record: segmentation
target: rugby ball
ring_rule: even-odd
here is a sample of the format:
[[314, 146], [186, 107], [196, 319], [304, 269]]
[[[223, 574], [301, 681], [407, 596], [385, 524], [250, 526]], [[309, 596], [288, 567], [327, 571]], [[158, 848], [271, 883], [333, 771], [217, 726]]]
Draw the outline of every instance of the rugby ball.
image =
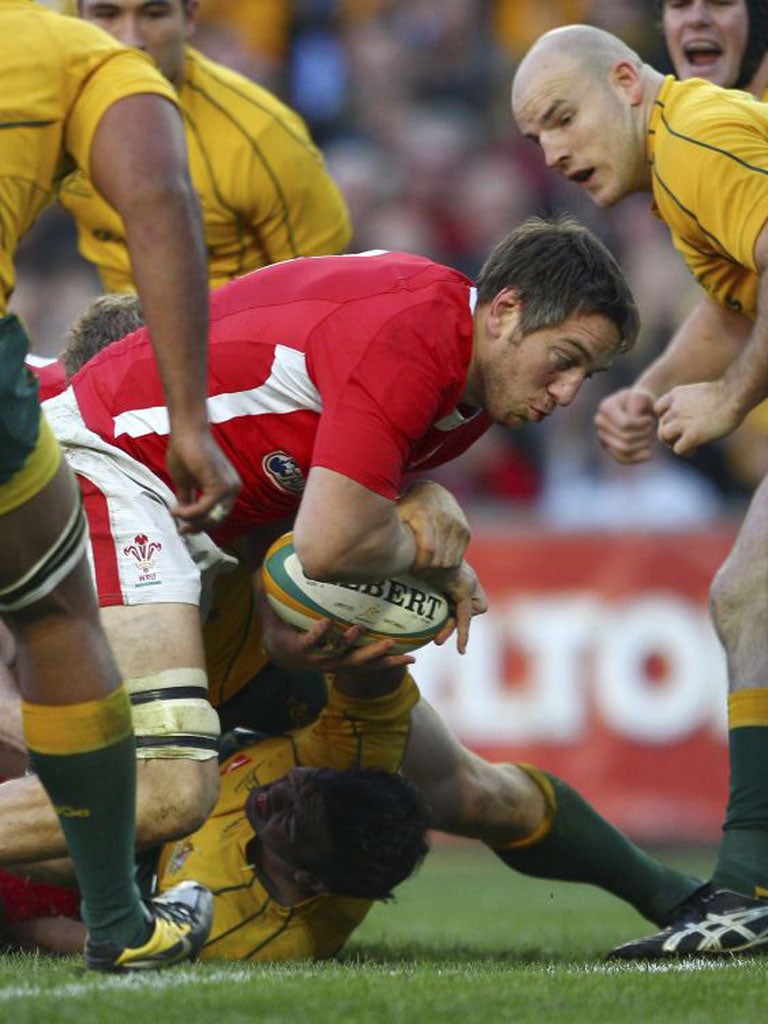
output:
[[406, 574], [380, 581], [361, 583], [320, 582], [306, 577], [294, 548], [292, 532], [277, 540], [268, 551], [262, 564], [262, 579], [267, 599], [280, 618], [299, 629], [306, 630], [321, 618], [329, 618], [339, 629], [357, 625], [365, 630], [358, 643], [366, 644], [390, 638], [397, 643], [393, 653], [405, 653], [428, 644], [441, 630], [450, 614], [450, 607], [445, 596], [415, 577]]

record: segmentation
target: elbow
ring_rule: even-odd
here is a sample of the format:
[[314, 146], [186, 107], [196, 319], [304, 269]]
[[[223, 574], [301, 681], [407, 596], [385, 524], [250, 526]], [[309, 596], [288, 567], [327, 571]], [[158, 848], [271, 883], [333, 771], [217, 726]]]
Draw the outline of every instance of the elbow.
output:
[[323, 537], [302, 536], [294, 538], [294, 547], [305, 575], [311, 579], [323, 582], [331, 582], [344, 579], [346, 564], [345, 552], [338, 550]]

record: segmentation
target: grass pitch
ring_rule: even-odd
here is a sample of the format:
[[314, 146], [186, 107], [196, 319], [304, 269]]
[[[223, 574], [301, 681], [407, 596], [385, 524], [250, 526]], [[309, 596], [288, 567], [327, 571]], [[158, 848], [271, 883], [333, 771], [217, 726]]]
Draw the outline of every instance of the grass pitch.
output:
[[[438, 847], [417, 877], [400, 888], [396, 904], [375, 907], [338, 963], [249, 966], [236, 964], [196, 965], [145, 977], [86, 976], [77, 962], [20, 956], [0, 957], [0, 1022], [18, 1024], [177, 1024], [246, 1024], [401, 1024], [443, 1022], [475, 1024], [657, 1024], [747, 1024], [764, 1020], [768, 1011], [768, 958], [697, 961], [655, 966], [607, 965], [601, 957], [611, 946], [653, 929], [631, 909], [593, 888], [531, 880], [514, 874], [487, 852], [472, 845]], [[675, 857], [677, 863], [706, 874], [710, 857]]]

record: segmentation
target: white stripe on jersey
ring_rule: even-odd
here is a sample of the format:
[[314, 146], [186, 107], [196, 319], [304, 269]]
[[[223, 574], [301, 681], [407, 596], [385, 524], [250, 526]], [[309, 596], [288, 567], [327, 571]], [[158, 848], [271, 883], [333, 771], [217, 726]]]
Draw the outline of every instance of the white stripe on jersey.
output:
[[[254, 388], [238, 392], [220, 394], [207, 399], [209, 419], [213, 423], [221, 423], [238, 417], [288, 413], [301, 410], [320, 412], [322, 408], [321, 397], [306, 371], [306, 357], [303, 352], [281, 345], [276, 345], [270, 375], [264, 383]], [[157, 406], [138, 410], [129, 410], [114, 417], [115, 438], [126, 434], [133, 438], [154, 434], [166, 436], [169, 432], [169, 422], [166, 406]]]

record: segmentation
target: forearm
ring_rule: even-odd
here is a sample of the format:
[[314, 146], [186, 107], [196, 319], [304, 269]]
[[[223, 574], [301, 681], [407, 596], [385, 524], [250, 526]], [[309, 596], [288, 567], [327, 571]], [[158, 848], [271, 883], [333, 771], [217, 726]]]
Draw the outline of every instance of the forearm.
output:
[[725, 373], [724, 378], [728, 396], [733, 400], [740, 419], [759, 403], [768, 396], [768, 270], [761, 275], [758, 296], [758, 310], [756, 319], [746, 342]]
[[407, 571], [413, 566], [416, 556], [416, 545], [413, 533], [398, 514], [395, 502], [386, 499], [337, 472], [316, 466], [311, 471], [294, 527], [294, 543], [298, 556], [308, 576], [321, 580], [362, 581], [389, 577]]
[[188, 175], [185, 140], [179, 111], [164, 98], [140, 94], [117, 101], [103, 115], [92, 145], [90, 170], [93, 183], [122, 217], [131, 259], [133, 275], [154, 344], [172, 422], [195, 428], [206, 418], [204, 401], [207, 390], [208, 291], [205, 246], [198, 204]]
[[676, 332], [666, 349], [640, 376], [634, 386], [647, 391], [656, 399], [674, 387], [685, 384], [720, 379], [741, 351], [749, 330], [749, 321], [744, 317], [719, 307], [705, 295], [700, 300]]
[[358, 582], [395, 576], [412, 569], [416, 555], [416, 547], [413, 533], [394, 512], [390, 518], [377, 524], [364, 533], [358, 532], [337, 538], [338, 544], [328, 544], [323, 552], [302, 557], [300, 545], [296, 545], [299, 556], [306, 573], [313, 579]]
[[171, 423], [196, 426], [206, 421], [208, 302], [207, 274], [201, 226], [190, 187], [181, 181], [165, 190], [153, 189], [149, 194], [133, 197], [130, 206], [130, 216], [124, 218], [135, 283], [150, 332]]

